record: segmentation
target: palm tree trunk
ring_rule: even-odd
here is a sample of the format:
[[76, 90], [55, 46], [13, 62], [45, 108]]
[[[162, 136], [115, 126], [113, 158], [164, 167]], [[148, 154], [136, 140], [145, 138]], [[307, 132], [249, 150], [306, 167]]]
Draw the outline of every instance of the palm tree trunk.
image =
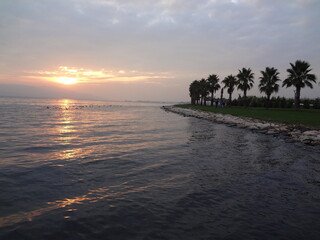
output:
[[298, 86], [296, 86], [295, 99], [295, 108], [298, 109], [300, 108], [300, 94], [301, 88]]
[[229, 93], [229, 106], [231, 106], [232, 98], [232, 93]]
[[213, 106], [214, 96], [213, 90], [211, 93], [211, 106]]
[[270, 93], [268, 96], [267, 94], [267, 108], [271, 107], [270, 106], [270, 95], [271, 97]]
[[246, 98], [247, 100], [247, 91], [245, 88], [244, 93], [244, 97], [243, 95], [244, 103], [244, 107], [246, 107], [247, 109], [248, 105]]

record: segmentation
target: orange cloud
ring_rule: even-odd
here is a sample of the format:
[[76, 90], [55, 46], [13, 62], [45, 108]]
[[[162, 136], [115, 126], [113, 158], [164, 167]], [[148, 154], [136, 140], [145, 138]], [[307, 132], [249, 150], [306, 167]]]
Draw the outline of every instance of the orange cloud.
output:
[[28, 72], [27, 77], [29, 78], [46, 80], [47, 81], [58, 82], [66, 84], [70, 84], [70, 79], [72, 79], [72, 83], [97, 83], [114, 81], [115, 82], [142, 81], [147, 81], [157, 79], [165, 79], [174, 78], [171, 74], [164, 72], [157, 73], [155, 72], [142, 72], [134, 70], [106, 70], [104, 69], [96, 70], [80, 68], [63, 66], [59, 66], [57, 70], [53, 71], [38, 71]]

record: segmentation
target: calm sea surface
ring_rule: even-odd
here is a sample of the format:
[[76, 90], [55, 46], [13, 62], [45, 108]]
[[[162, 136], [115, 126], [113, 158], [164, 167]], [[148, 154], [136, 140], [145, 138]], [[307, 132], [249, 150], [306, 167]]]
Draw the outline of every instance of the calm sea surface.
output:
[[320, 239], [320, 149], [298, 143], [287, 143], [286, 140], [193, 118], [187, 118], [163, 111], [160, 104], [28, 99], [0, 98], [0, 239], [183, 239]]

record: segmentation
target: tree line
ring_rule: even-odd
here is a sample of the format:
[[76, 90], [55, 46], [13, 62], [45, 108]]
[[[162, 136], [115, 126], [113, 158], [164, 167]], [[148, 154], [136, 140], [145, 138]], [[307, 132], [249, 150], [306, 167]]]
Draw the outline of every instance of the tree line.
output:
[[[200, 80], [194, 80], [189, 87], [189, 92], [191, 99], [191, 104], [207, 105], [208, 95], [210, 95], [211, 106], [213, 106], [215, 102], [215, 93], [221, 88], [221, 93], [220, 100], [223, 101], [223, 90], [226, 89], [229, 96], [227, 103], [229, 106], [233, 104], [232, 97], [233, 92], [236, 88], [244, 93], [241, 98], [244, 103], [248, 102], [247, 92], [253, 87], [254, 81], [254, 74], [250, 68], [241, 68], [236, 76], [230, 74], [220, 82], [224, 85], [222, 87], [219, 82], [220, 80], [218, 74], [212, 74], [207, 77]], [[299, 108], [300, 106], [300, 101], [301, 89], [305, 87], [313, 88], [313, 83], [316, 83], [316, 75], [311, 73], [310, 63], [298, 59], [295, 63], [290, 63], [291, 67], [287, 69], [288, 76], [282, 83], [282, 87], [295, 87], [294, 107]], [[273, 67], [266, 67], [265, 70], [260, 71], [261, 75], [259, 79], [259, 90], [266, 95], [265, 102], [265, 106], [270, 107], [271, 105], [271, 95], [278, 92], [280, 85], [279, 71]], [[219, 102], [216, 99], [216, 104]]]

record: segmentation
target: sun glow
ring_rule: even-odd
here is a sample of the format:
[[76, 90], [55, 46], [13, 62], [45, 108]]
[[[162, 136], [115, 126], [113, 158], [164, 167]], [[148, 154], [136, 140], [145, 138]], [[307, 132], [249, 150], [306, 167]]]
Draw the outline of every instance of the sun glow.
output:
[[65, 77], [57, 77], [55, 80], [60, 83], [67, 85], [69, 85], [77, 83], [77, 78]]
[[116, 70], [108, 70], [102, 69], [96, 70], [80, 68], [72, 67], [60, 66], [57, 70], [53, 71], [34, 71], [28, 72], [28, 78], [45, 80], [59, 84], [70, 85], [88, 83], [94, 84], [108, 82], [126, 82], [147, 81], [151, 82], [158, 83], [157, 80], [168, 79], [175, 78], [170, 73], [166, 72], [148, 72], [133, 70], [122, 70], [124, 69]]

